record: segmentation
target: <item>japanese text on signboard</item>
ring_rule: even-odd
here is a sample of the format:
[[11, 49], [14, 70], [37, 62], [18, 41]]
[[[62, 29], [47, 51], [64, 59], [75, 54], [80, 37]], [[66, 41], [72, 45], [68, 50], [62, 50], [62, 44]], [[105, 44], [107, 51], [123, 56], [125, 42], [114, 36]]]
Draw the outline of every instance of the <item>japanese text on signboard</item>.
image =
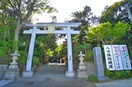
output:
[[131, 68], [130, 60], [129, 57], [127, 49], [127, 46], [125, 45], [104, 45], [105, 56], [107, 69], [112, 70], [130, 70]]

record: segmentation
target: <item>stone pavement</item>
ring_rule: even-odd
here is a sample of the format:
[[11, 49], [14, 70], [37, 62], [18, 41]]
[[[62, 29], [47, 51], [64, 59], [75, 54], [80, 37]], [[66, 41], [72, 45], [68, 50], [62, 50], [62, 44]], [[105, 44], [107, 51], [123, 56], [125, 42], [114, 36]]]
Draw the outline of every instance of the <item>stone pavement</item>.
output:
[[36, 70], [35, 71], [35, 75], [33, 77], [27, 78], [20, 78], [15, 80], [15, 81], [3, 86], [0, 87], [96, 87], [95, 84], [90, 82], [78, 80], [75, 78], [67, 78], [65, 75], [66, 69], [67, 71], [66, 66], [50, 65], [52, 66], [46, 65], [40, 67]]
[[95, 83], [97, 87], [132, 87], [132, 79], [127, 79], [123, 80], [118, 80], [106, 82], [99, 83]]
[[80, 80], [75, 79], [77, 78], [69, 78], [65, 77], [65, 75], [66, 67], [64, 66], [57, 66], [55, 65], [51, 66], [45, 65], [40, 67], [35, 71], [35, 75], [33, 77], [27, 78], [22, 78], [16, 79], [16, 80], [12, 82], [13, 81], [0, 81], [0, 87], [132, 87], [132, 79], [123, 80], [111, 81], [106, 82], [94, 83], [86, 81]]
[[0, 80], [0, 87], [1, 87], [14, 81], [8, 80]]
[[[132, 87], [132, 79], [122, 80], [113, 81], [109, 82], [95, 83], [96, 84], [89, 82], [76, 80], [70, 79], [68, 78], [66, 81], [66, 79], [64, 80], [65, 79], [61, 80], [57, 80], [50, 78], [45, 78], [45, 80], [41, 78], [42, 79], [38, 79], [40, 77], [35, 78], [37, 79], [28, 78], [29, 79], [23, 78], [22, 80], [22, 78], [13, 82], [5, 81], [0, 81], [0, 85], [1, 83], [0, 87]], [[2, 83], [3, 82], [5, 83]], [[68, 80], [69, 79], [69, 81]]]
[[55, 78], [55, 74], [53, 78], [52, 76], [54, 75], [49, 75], [45, 77], [40, 75], [41, 76], [37, 75], [39, 76], [34, 76], [33, 78], [29, 78], [25, 79], [27, 78], [22, 78], [15, 81], [6, 85], [2, 86], [3, 87], [96, 87], [95, 84], [88, 82], [84, 81], [80, 81], [73, 78], [63, 78], [63, 76], [61, 75], [57, 75], [58, 78]]

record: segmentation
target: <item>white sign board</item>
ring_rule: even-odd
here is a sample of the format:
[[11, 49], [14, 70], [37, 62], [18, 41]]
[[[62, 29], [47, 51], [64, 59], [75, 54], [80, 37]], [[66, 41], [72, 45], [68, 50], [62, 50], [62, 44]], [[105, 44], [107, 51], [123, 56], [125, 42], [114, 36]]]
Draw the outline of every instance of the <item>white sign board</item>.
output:
[[127, 46], [125, 45], [104, 45], [104, 49], [106, 62], [107, 69], [112, 70], [130, 70], [131, 69], [131, 65], [128, 52], [127, 50]]
[[112, 45], [113, 56], [115, 64], [115, 69], [118, 70], [123, 70], [122, 60], [121, 57], [119, 45]]
[[122, 60], [124, 70], [130, 70], [131, 69], [131, 65], [128, 52], [127, 50], [127, 46], [125, 45], [120, 45], [120, 49]]
[[111, 70], [115, 70], [115, 65], [114, 64], [112, 50], [111, 45], [104, 45], [104, 49], [106, 62], [107, 69]]

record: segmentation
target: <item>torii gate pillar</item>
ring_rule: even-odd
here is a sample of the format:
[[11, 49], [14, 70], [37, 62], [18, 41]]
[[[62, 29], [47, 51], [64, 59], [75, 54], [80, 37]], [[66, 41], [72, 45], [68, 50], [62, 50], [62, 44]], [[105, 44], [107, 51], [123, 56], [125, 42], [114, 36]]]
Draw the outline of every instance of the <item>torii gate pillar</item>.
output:
[[73, 64], [72, 51], [72, 43], [71, 38], [70, 27], [67, 27], [67, 33], [68, 31], [67, 36], [67, 43], [68, 57], [68, 71], [66, 72], [66, 76], [69, 77], [74, 77], [75, 76], [75, 72], [73, 70]]
[[[67, 34], [67, 47], [68, 55], [67, 53], [68, 57], [67, 55], [68, 59], [68, 71], [66, 73], [66, 77], [74, 77], [75, 75], [75, 73], [73, 69], [73, 65], [72, 50], [72, 45], [71, 34], [79, 34], [79, 31], [76, 31], [70, 28], [74, 28], [77, 27], [82, 24], [78, 23], [54, 23], [55, 27], [59, 27], [66, 28], [65, 30], [56, 30], [52, 33], [57, 34]], [[24, 25], [26, 26], [33, 27], [33, 29], [28, 30], [24, 30], [24, 32], [22, 33], [27, 34], [31, 34], [31, 38], [30, 43], [28, 54], [26, 68], [25, 72], [23, 72], [23, 77], [32, 77], [33, 73], [33, 71], [31, 69], [32, 65], [32, 61], [33, 55], [34, 47], [36, 36], [36, 34], [47, 34], [49, 33], [48, 30], [41, 30], [36, 28], [40, 27], [41, 28], [49, 25], [49, 23], [45, 23], [41, 24], [35, 24], [37, 25], [29, 24]]]

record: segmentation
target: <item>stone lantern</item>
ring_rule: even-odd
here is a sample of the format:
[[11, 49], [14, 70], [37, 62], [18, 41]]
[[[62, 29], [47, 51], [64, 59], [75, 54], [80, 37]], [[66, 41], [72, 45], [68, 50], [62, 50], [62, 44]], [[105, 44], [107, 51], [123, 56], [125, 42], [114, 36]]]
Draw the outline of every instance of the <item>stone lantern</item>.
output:
[[18, 69], [18, 65], [17, 64], [19, 63], [15, 62], [18, 60], [18, 56], [20, 56], [17, 52], [16, 50], [15, 53], [11, 54], [11, 56], [14, 56], [10, 59], [14, 60], [10, 63], [9, 68], [10, 69]]
[[18, 60], [18, 56], [20, 56], [17, 52], [16, 50], [15, 53], [11, 54], [11, 56], [14, 56], [10, 59], [14, 60], [10, 63], [9, 67], [6, 72], [4, 76], [4, 80], [13, 80], [19, 77], [19, 69], [17, 64], [19, 63], [15, 62]]
[[78, 54], [80, 62], [79, 65], [84, 65], [84, 61], [83, 63], [84, 58], [82, 58], [86, 55], [82, 54], [82, 52], [81, 50], [79, 56]]
[[78, 54], [80, 62], [79, 65], [79, 69], [86, 69], [86, 67], [83, 61], [85, 59], [82, 57], [86, 56], [84, 54], [83, 55], [81, 50], [79, 56]]
[[82, 57], [86, 56], [84, 54], [83, 55], [81, 50], [79, 56], [78, 54], [80, 62], [77, 70], [77, 78], [82, 79], [86, 79], [88, 75], [86, 69], [86, 67], [83, 61], [85, 59]]

